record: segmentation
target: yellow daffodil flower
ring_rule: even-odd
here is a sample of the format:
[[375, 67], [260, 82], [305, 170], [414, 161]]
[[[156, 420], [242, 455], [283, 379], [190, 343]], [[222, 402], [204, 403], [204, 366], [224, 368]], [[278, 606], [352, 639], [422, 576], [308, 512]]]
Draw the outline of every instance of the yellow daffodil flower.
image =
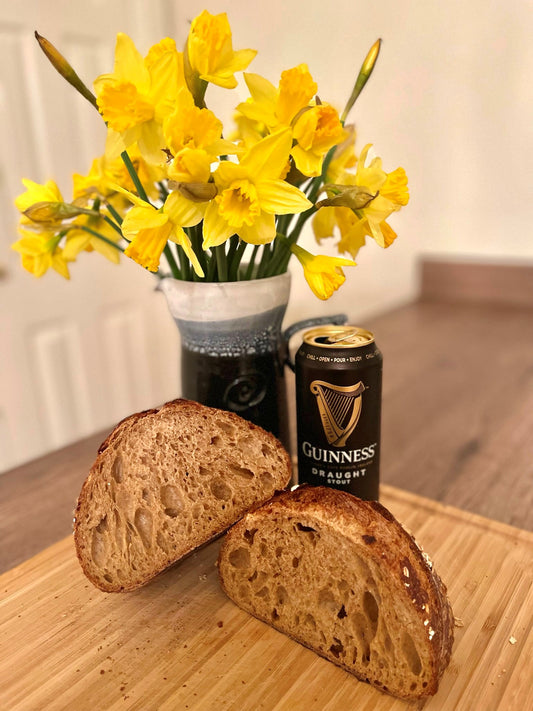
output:
[[[212, 15], [205, 10], [192, 21], [186, 47], [186, 65], [190, 69], [189, 87], [195, 84], [195, 76], [205, 82], [209, 82], [230, 90], [238, 85], [234, 73], [245, 69], [257, 54], [257, 50], [247, 49], [233, 51], [231, 30], [226, 13]], [[193, 87], [190, 92], [195, 93]]]
[[47, 272], [49, 268], [53, 269], [66, 279], [70, 279], [67, 261], [62, 249], [58, 245], [61, 238], [52, 231], [43, 230], [37, 234], [24, 229], [20, 229], [21, 238], [12, 245], [12, 249], [20, 253], [23, 268], [37, 277], [41, 277]]
[[204, 237], [204, 249], [220, 245], [235, 233], [244, 241], [253, 244], [265, 244], [273, 241], [276, 235], [275, 215], [299, 213], [309, 208], [311, 204], [300, 190], [280, 179], [286, 168], [287, 158], [290, 152], [292, 139], [290, 130], [285, 130], [262, 139], [242, 156], [239, 164], [227, 161], [221, 162], [213, 177], [219, 194], [207, 206], [203, 227]]
[[356, 263], [348, 259], [334, 257], [330, 257], [325, 255], [313, 255], [308, 251], [297, 245], [292, 245], [291, 250], [303, 266], [305, 279], [315, 295], [322, 300], [326, 300], [345, 282], [345, 277], [342, 266], [356, 266]]
[[250, 99], [238, 105], [237, 109], [248, 119], [265, 124], [272, 133], [282, 127], [291, 127], [296, 144], [291, 152], [298, 170], [304, 175], [311, 177], [320, 175], [323, 159], [329, 149], [343, 140], [345, 136], [337, 111], [328, 104], [309, 105], [317, 90], [317, 85], [313, 80], [306, 63], [282, 72], [278, 90], [266, 79], [256, 74], [245, 73], [245, 79], [251, 95]]
[[105, 152], [109, 159], [115, 158], [132, 144], [137, 143], [143, 156], [151, 162], [159, 164], [165, 161], [163, 151], [165, 146], [161, 124], [173, 109], [178, 91], [184, 84], [182, 56], [177, 52], [174, 41], [167, 38], [152, 47], [144, 60], [131, 39], [120, 32], [117, 36], [113, 74], [103, 74], [95, 80], [94, 85], [99, 110], [108, 125], [108, 139]]
[[164, 133], [167, 147], [174, 155], [185, 148], [201, 148], [206, 149], [221, 137], [223, 127], [222, 123], [213, 112], [205, 108], [199, 108], [193, 104], [192, 97], [189, 105], [180, 102], [172, 114], [164, 121]]
[[[66, 242], [63, 248], [63, 257], [68, 261], [74, 261], [80, 252], [85, 251], [89, 252], [96, 251], [110, 261], [114, 263], [118, 264], [120, 260], [120, 250], [113, 246], [109, 242], [118, 243], [121, 238], [120, 234], [109, 225], [104, 219], [105, 212], [101, 211], [98, 216], [87, 216], [83, 215], [79, 217], [72, 223], [66, 236]], [[83, 225], [102, 235], [108, 242], [98, 237], [81, 229]]]
[[364, 246], [366, 242], [364, 234], [361, 235], [358, 226], [361, 220], [350, 208], [342, 207], [323, 207], [313, 217], [312, 225], [316, 240], [320, 243], [322, 239], [333, 237], [336, 228], [338, 228], [340, 235], [340, 239], [337, 244], [337, 248], [340, 253], [348, 253], [355, 259], [359, 250]]
[[352, 210], [348, 207], [322, 207], [313, 218], [313, 227], [317, 240], [333, 236], [335, 227], [339, 228], [341, 238], [338, 244], [339, 251], [349, 253], [354, 259], [359, 250], [365, 243], [366, 236], [370, 236], [383, 248], [390, 246], [397, 236], [395, 232], [386, 220], [391, 214], [407, 204], [409, 199], [406, 173], [402, 167], [388, 174], [383, 170], [381, 158], [376, 157], [367, 164], [368, 153], [371, 146], [367, 145], [362, 151], [358, 161], [356, 175], [350, 175], [350, 184], [367, 190], [369, 194], [377, 195], [364, 208]]
[[305, 175], [311, 177], [320, 176], [322, 169], [322, 164], [325, 154], [334, 146], [343, 141], [344, 133], [337, 111], [331, 106], [326, 104], [322, 104], [313, 107], [304, 112], [295, 122], [293, 136], [297, 142], [291, 152], [298, 170]]
[[187, 199], [177, 191], [171, 193], [162, 207], [158, 209], [135, 195], [115, 185], [116, 190], [123, 193], [135, 205], [127, 214], [122, 224], [123, 235], [131, 242], [123, 253], [148, 270], [154, 272], [158, 271], [160, 259], [168, 240], [175, 242], [183, 248], [195, 271], [200, 276], [205, 276], [189, 239], [183, 228], [196, 225], [202, 220], [205, 210], [205, 204], [197, 203]]
[[317, 90], [317, 85], [313, 80], [306, 64], [301, 64], [296, 67], [282, 72], [278, 88], [265, 78], [257, 74], [245, 73], [244, 77], [250, 93], [250, 98], [237, 106], [237, 110], [250, 120], [263, 123], [272, 131], [280, 127], [289, 127], [298, 113], [309, 105]]
[[[134, 187], [131, 177], [123, 161], [120, 157], [110, 161], [105, 155], [93, 160], [90, 170], [87, 175], [73, 174], [73, 200], [78, 200], [94, 198], [98, 196], [107, 199], [111, 198], [117, 194], [110, 188], [110, 184], [118, 184], [133, 192]], [[139, 178], [146, 190], [148, 196], [155, 199], [159, 194], [157, 183], [166, 177], [166, 171], [160, 166], [148, 163], [141, 155], [135, 144], [128, 149], [128, 153]]]

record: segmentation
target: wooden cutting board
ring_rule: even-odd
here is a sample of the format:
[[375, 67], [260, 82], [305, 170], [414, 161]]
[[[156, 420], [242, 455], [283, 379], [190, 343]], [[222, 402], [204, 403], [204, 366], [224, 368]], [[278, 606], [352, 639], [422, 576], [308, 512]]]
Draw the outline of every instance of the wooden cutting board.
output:
[[69, 537], [0, 577], [0, 708], [8, 710], [50, 711], [59, 709], [101, 711], [123, 710], [272, 711], [387, 711], [415, 708], [444, 711], [533, 710], [533, 646], [532, 623], [533, 601], [533, 534], [384, 486], [382, 490], [382, 502], [410, 529], [431, 556], [436, 569], [446, 583], [458, 623], [452, 661], [441, 682], [438, 694], [427, 702], [410, 705], [383, 694], [238, 609], [220, 592], [215, 565], [219, 543], [207, 546], [141, 590], [123, 594], [104, 594], [93, 587], [82, 575]]

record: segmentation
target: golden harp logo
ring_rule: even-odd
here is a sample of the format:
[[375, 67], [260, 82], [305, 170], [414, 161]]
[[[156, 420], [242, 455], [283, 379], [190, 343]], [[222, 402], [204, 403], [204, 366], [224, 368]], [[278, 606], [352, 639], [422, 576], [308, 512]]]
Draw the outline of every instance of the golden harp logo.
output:
[[361, 381], [351, 386], [338, 386], [319, 380], [314, 380], [310, 385], [311, 392], [316, 396], [318, 408], [324, 432], [329, 444], [336, 447], [345, 446], [347, 440], [354, 430], [359, 420], [362, 406], [362, 394], [365, 389], [364, 385]]

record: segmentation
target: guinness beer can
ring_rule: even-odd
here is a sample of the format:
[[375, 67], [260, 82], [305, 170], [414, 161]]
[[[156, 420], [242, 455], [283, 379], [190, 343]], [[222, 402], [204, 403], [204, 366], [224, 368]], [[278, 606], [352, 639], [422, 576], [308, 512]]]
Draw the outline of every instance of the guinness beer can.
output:
[[302, 344], [295, 357], [297, 405], [298, 467], [298, 482], [340, 488], [366, 500], [377, 500], [379, 495], [379, 473], [382, 383], [382, 356], [376, 344], [372, 333], [361, 328], [349, 326], [322, 326], [305, 332]]

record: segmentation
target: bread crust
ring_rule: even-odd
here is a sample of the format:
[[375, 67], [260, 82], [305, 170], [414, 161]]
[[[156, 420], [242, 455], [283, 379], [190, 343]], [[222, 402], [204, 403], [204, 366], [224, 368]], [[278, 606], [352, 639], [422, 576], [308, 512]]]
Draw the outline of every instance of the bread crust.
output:
[[[212, 408], [184, 399], [176, 399], [165, 404], [161, 407], [133, 414], [120, 421], [99, 447], [97, 457], [82, 487], [74, 513], [73, 526], [76, 555], [87, 578], [97, 587], [106, 592], [120, 592], [132, 590], [142, 586], [169, 567], [219, 536], [251, 507], [261, 504], [277, 491], [287, 486], [291, 478], [292, 469], [289, 455], [274, 435], [233, 413]], [[106, 580], [94, 564], [91, 548], [91, 534], [94, 538], [95, 521], [103, 521], [115, 504], [109, 501], [100, 502], [102, 490], [117, 488], [110, 473], [113, 459], [125, 449], [135, 445], [135, 440], [159, 419], [175, 419], [177, 434], [185, 423], [198, 419], [208, 422], [222, 421], [226, 427], [233, 426], [240, 439], [245, 440], [251, 437], [253, 441], [270, 447], [280, 465], [273, 474], [275, 484], [274, 490], [265, 492], [260, 496], [251, 496], [245, 506], [241, 505], [234, 510], [235, 515], [214, 530], [207, 528], [202, 535], [192, 535], [187, 545], [180, 547], [179, 555], [163, 558], [155, 556], [150, 571], [139, 578], [132, 574], [132, 580], [125, 579], [120, 582]], [[224, 460], [223, 455], [220, 461], [223, 468]], [[133, 523], [129, 529], [135, 533]], [[129, 484], [125, 480], [124, 489]], [[101, 511], [94, 510], [97, 505]], [[201, 449], [197, 454], [201, 458]], [[161, 472], [164, 481], [166, 475]]]
[[437, 692], [439, 681], [450, 660], [453, 642], [454, 617], [451, 606], [447, 598], [445, 585], [433, 569], [432, 563], [414, 539], [385, 507], [377, 502], [361, 500], [346, 492], [324, 487], [305, 486], [278, 494], [265, 504], [245, 516], [227, 533], [220, 550], [218, 564], [220, 583], [226, 594], [238, 604], [228, 581], [229, 556], [232, 550], [243, 538], [245, 531], [256, 529], [261, 530], [261, 522], [278, 516], [327, 527], [338, 535], [360, 546], [362, 542], [369, 557], [396, 581], [395, 590], [409, 605], [421, 628], [428, 631], [429, 638], [427, 663], [431, 669], [430, 680], [425, 688], [414, 693], [393, 692], [361, 674], [334, 655], [324, 652], [277, 625], [272, 619], [257, 614], [253, 609], [243, 606], [250, 613], [287, 634], [295, 640], [367, 682], [400, 698], [410, 699], [433, 695]]

